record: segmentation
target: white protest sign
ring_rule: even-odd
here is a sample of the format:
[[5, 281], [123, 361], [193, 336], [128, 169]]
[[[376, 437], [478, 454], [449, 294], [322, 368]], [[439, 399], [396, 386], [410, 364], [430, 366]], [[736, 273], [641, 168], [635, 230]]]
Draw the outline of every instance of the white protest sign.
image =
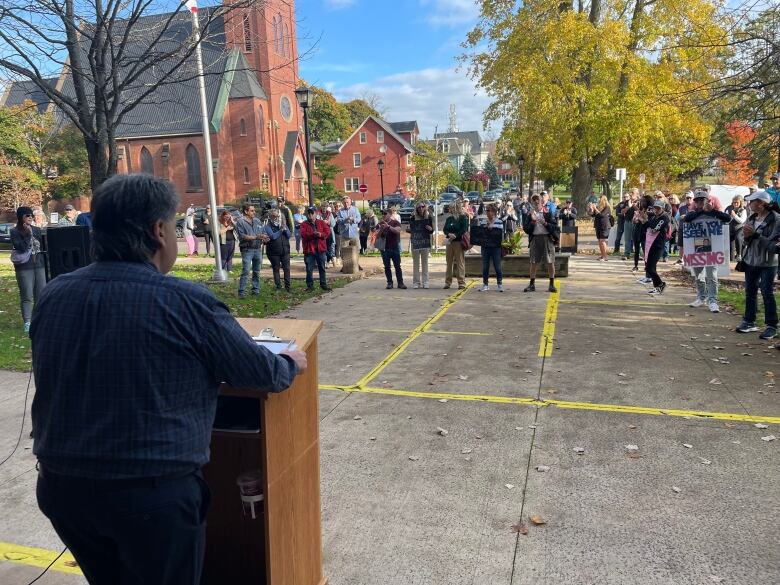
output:
[[683, 233], [683, 263], [688, 268], [718, 266], [718, 276], [727, 276], [730, 272], [729, 258], [730, 250], [729, 225], [713, 217], [704, 216], [691, 222], [681, 222]]

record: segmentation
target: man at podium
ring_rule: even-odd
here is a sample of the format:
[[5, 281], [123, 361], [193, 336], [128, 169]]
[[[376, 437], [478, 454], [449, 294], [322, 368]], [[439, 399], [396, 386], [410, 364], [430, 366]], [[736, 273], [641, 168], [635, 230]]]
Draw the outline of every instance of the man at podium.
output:
[[210, 497], [200, 469], [209, 461], [209, 446], [219, 384], [277, 392], [287, 389], [307, 365], [304, 352], [287, 350], [277, 355], [255, 344], [220, 301], [204, 286], [167, 276], [177, 257], [175, 214], [180, 200], [171, 183], [148, 175], [118, 175], [108, 180], [94, 192], [91, 208], [96, 263], [53, 280], [36, 305], [30, 330], [36, 388], [33, 405], [34, 451], [39, 460], [38, 505], [73, 554], [90, 584], [196, 584], [200, 581], [205, 541], [205, 519]]

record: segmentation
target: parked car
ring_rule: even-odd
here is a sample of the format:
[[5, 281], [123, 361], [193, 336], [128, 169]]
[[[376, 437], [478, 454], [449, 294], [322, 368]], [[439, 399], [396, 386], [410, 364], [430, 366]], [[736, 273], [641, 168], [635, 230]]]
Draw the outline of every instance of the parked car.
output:
[[0, 248], [5, 249], [11, 249], [10, 231], [15, 225], [14, 223], [2, 223], [0, 226]]
[[478, 191], [471, 191], [466, 194], [466, 196], [467, 200], [471, 203], [477, 203], [478, 200], [481, 195]]
[[493, 202], [497, 200], [500, 200], [501, 196], [501, 190], [488, 190], [483, 195], [483, 202]]
[[439, 195], [438, 199], [440, 206], [440, 213], [449, 213], [449, 207], [452, 202], [457, 198], [457, 194], [449, 192], [444, 192]]
[[402, 223], [408, 223], [415, 210], [416, 203], [410, 200], [404, 203], [398, 210]]
[[463, 190], [458, 187], [454, 185], [447, 185], [446, 189], [445, 187], [445, 192], [448, 193], [453, 193], [458, 195], [463, 194]]
[[[410, 200], [407, 196], [397, 193], [393, 193], [384, 195], [384, 203], [385, 207], [398, 207], [402, 206]], [[381, 208], [382, 200], [381, 198], [369, 201], [369, 206], [379, 209]]]

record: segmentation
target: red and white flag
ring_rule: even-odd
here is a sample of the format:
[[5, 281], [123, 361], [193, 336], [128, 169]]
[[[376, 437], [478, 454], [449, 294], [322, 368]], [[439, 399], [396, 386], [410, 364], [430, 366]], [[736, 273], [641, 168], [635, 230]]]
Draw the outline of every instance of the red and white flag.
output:
[[185, 5], [192, 13], [196, 13], [198, 12], [197, 1], [195, 0], [186, 0]]

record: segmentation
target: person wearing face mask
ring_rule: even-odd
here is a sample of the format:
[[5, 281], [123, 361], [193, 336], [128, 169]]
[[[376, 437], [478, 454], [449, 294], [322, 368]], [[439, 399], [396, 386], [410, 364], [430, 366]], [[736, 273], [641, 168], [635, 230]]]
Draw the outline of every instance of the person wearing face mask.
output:
[[263, 227], [263, 231], [268, 239], [266, 245], [266, 254], [271, 264], [276, 291], [281, 289], [280, 268], [284, 271], [284, 287], [287, 292], [291, 292], [290, 269], [290, 230], [286, 222], [282, 220], [280, 209], [276, 208], [269, 211], [269, 217], [268, 224]]

